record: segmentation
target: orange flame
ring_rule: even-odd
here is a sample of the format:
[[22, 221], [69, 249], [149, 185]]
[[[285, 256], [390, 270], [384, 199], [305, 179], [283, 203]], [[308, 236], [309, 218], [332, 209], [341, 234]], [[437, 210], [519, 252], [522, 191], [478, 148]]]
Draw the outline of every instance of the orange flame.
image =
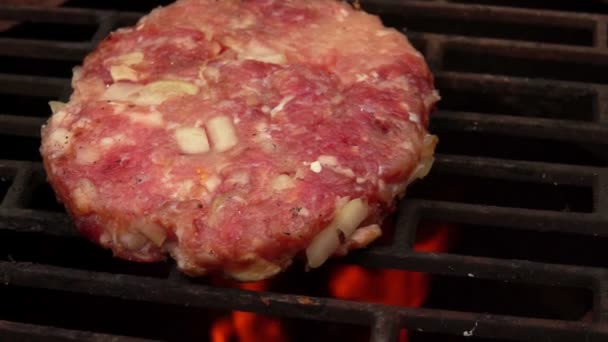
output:
[[[249, 312], [233, 311], [230, 317], [217, 320], [212, 326], [211, 335], [212, 342], [227, 342], [231, 341], [250, 342], [266, 341], [271, 342], [281, 342], [286, 340], [280, 324], [279, 320], [268, 318]], [[264, 281], [251, 283], [243, 283], [236, 285], [242, 289], [254, 291], [263, 291], [267, 289], [268, 283]]]
[[275, 342], [279, 342], [287, 340], [283, 336], [283, 332], [278, 320], [262, 317], [253, 313], [238, 311], [233, 311], [230, 318], [224, 318], [215, 322], [212, 328], [211, 335], [213, 342], [227, 342], [231, 341], [252, 342], [264, 341]]
[[[393, 269], [371, 270], [355, 265], [344, 265], [334, 271], [330, 276], [329, 291], [335, 298], [408, 307], [420, 307], [424, 302], [429, 292], [429, 277], [425, 274], [414, 272]], [[237, 311], [233, 311], [229, 317], [219, 319], [212, 325], [211, 336], [212, 342], [228, 342], [232, 341], [253, 342], [261, 341], [268, 342], [280, 342], [288, 340], [279, 320], [265, 317], [252, 313]], [[443, 252], [447, 250], [450, 229], [447, 224], [433, 224], [424, 224], [424, 232], [427, 237], [415, 243], [414, 250], [426, 252]], [[265, 291], [268, 287], [268, 281], [252, 283], [243, 283], [236, 285], [240, 288], [253, 291]], [[402, 330], [400, 337], [400, 342], [407, 342], [408, 338], [406, 331]]]
[[[422, 273], [392, 269], [370, 270], [354, 265], [348, 265], [342, 267], [333, 274], [329, 284], [332, 295], [337, 298], [406, 307], [418, 307], [422, 305], [428, 296], [429, 286], [429, 276]], [[427, 238], [419, 241], [414, 245], [414, 250], [426, 252], [443, 252], [447, 250], [449, 227], [444, 224], [435, 224], [431, 226], [424, 224], [425, 232], [429, 233]], [[401, 342], [407, 342], [407, 333], [403, 330], [399, 337]]]

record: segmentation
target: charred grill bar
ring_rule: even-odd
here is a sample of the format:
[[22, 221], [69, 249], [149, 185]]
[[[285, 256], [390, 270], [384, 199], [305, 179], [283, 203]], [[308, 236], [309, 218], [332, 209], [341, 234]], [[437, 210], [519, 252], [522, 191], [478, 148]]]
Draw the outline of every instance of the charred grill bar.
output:
[[[113, 272], [112, 266], [86, 269], [87, 259], [74, 268], [65, 262], [15, 259], [0, 247], [0, 275], [2, 290], [11, 286], [43, 291], [53, 290], [77, 294], [206, 309], [250, 311], [267, 315], [369, 326], [372, 341], [395, 341], [401, 329], [498, 340], [539, 341], [603, 341], [608, 339], [608, 269], [601, 266], [552, 263], [450, 253], [435, 254], [413, 251], [419, 222], [426, 220], [491, 227], [502, 230], [560, 233], [608, 239], [608, 15], [577, 12], [568, 7], [558, 11], [544, 9], [542, 1], [526, 2], [533, 8], [495, 7], [500, 1], [481, 1], [491, 5], [474, 4], [470, 1], [400, 1], [379, 0], [361, 2], [365, 9], [380, 14], [386, 24], [406, 30], [413, 43], [422, 51], [433, 68], [444, 99], [432, 122], [432, 130], [443, 138], [431, 177], [438, 179], [461, 177], [550, 189], [587, 189], [588, 205], [556, 208], [548, 197], [524, 206], [526, 193], [520, 194], [522, 205], [508, 201], [509, 194], [498, 194], [489, 203], [476, 197], [429, 196], [417, 188], [399, 207], [392, 244], [354, 253], [347, 261], [365, 266], [402, 269], [452, 277], [495, 280], [511, 284], [533, 284], [586, 289], [592, 293], [592, 316], [574, 321], [426, 308], [406, 308], [273, 292], [260, 293], [198, 284], [178, 275], [175, 269], [146, 272], [126, 271]], [[64, 213], [50, 211], [38, 198], [45, 196], [44, 173], [36, 155], [39, 128], [48, 112], [26, 102], [68, 97], [70, 75], [57, 70], [79, 62], [110, 30], [133, 22], [142, 14], [103, 9], [40, 9], [0, 6], [0, 20], [24, 21], [35, 27], [32, 32], [0, 36], [0, 94], [3, 102], [26, 98], [13, 107], [0, 110], [0, 138], [4, 151], [0, 157], [0, 232], [27, 244], [31, 237], [48, 236], [57, 242], [77, 236]], [[59, 340], [104, 340], [119, 336], [3, 320], [0, 307], [0, 339], [49, 337]], [[42, 34], [47, 24], [61, 25], [68, 38]], [[608, 5], [595, 4], [593, 8], [608, 12]], [[459, 192], [449, 187], [445, 192]]]

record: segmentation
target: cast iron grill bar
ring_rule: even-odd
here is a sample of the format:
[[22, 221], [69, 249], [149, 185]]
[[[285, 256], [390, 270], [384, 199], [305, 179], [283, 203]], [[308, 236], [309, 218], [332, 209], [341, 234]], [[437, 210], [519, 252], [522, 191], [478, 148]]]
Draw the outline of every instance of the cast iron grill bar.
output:
[[[594, 29], [595, 22], [606, 20], [608, 15], [585, 13], [577, 13], [543, 10], [541, 14], [536, 10], [483, 5], [473, 5], [450, 3], [445, 2], [435, 3], [427, 1], [374, 0], [373, 0], [362, 0], [360, 2], [363, 8], [371, 12], [383, 15], [399, 13], [427, 13], [432, 12], [434, 16], [440, 17], [473, 18], [479, 18], [502, 22], [517, 23], [553, 24], [560, 27], [573, 27]], [[21, 20], [30, 20], [44, 22], [49, 22], [83, 24], [88, 24], [101, 18], [97, 15], [112, 12], [107, 10], [72, 8], [65, 7], [61, 8], [47, 9], [36, 7], [22, 6], [0, 5], [0, 19]], [[145, 13], [127, 12], [121, 12], [130, 15], [142, 15]]]
[[604, 323], [608, 322], [608, 278], [604, 277], [598, 281], [595, 285], [594, 300], [594, 304], [593, 304], [596, 309], [593, 313], [595, 322]]
[[0, 229], [15, 231], [26, 233], [39, 233], [52, 236], [65, 237], [72, 237], [79, 236], [67, 215], [59, 213], [27, 209], [21, 209], [0, 207]]
[[[467, 90], [484, 89], [495, 92], [500, 91], [507, 93], [512, 92], [518, 93], [522, 91], [535, 94], [541, 92], [549, 93], [556, 92], [561, 94], [570, 93], [595, 97], [593, 108], [593, 120], [590, 125], [585, 125], [583, 121], [548, 119], [541, 120], [540, 118], [505, 115], [460, 112], [462, 116], [441, 110], [437, 114], [439, 120], [455, 122], [459, 125], [469, 124], [468, 128], [458, 126], [469, 131], [477, 130], [475, 122], [483, 128], [484, 123], [500, 121], [505, 125], [501, 132], [511, 136], [527, 136], [534, 135], [541, 137], [548, 134], [547, 130], [551, 127], [557, 126], [552, 140], [568, 139], [574, 141], [571, 136], [574, 131], [583, 130], [576, 141], [583, 143], [602, 143], [604, 139], [598, 137], [599, 132], [605, 131], [608, 121], [608, 87], [603, 85], [569, 81], [536, 79], [511, 76], [467, 73], [450, 71], [435, 72], [436, 81], [449, 89], [463, 89]], [[521, 129], [523, 124], [528, 124], [544, 122], [547, 126], [533, 130], [527, 129]], [[561, 127], [558, 131], [559, 126], [568, 125], [569, 121], [569, 132]], [[474, 120], [482, 116], [478, 122]]]
[[378, 248], [375, 250], [381, 252], [385, 250], [389, 252], [411, 250], [414, 245], [421, 214], [420, 206], [407, 204], [411, 201], [405, 201], [398, 204], [395, 225], [392, 242], [389, 247], [382, 248]]
[[7, 341], [23, 341], [42, 340], [50, 342], [75, 341], [109, 341], [140, 342], [153, 341], [153, 340], [129, 337], [96, 333], [84, 331], [72, 330], [54, 327], [38, 325], [19, 323], [2, 320], [0, 320], [0, 339]]
[[407, 34], [414, 39], [418, 39], [437, 40], [446, 45], [447, 48], [454, 48], [469, 49], [473, 51], [490, 51], [494, 54], [499, 54], [509, 56], [521, 56], [531, 58], [544, 60], [549, 59], [555, 59], [555, 54], [560, 53], [560, 61], [569, 62], [595, 62], [599, 63], [604, 62], [608, 52], [604, 49], [598, 49], [594, 47], [568, 46], [568, 45], [509, 40], [492, 38], [473, 37], [432, 33], [425, 33], [413, 32]]
[[46, 288], [50, 289], [105, 296], [131, 300], [205, 308], [252, 311], [268, 315], [283, 314], [296, 318], [324, 320], [362, 325], [369, 325], [373, 319], [373, 313], [378, 309], [388, 309], [383, 305], [349, 302], [339, 300], [263, 292], [254, 292], [250, 291], [190, 284], [181, 278], [174, 280], [132, 276], [130, 275], [83, 271], [52, 266], [44, 266], [26, 263], [0, 262], [4, 284], [38, 288], [40, 276], [44, 279]]
[[[456, 312], [444, 310], [430, 310], [426, 309], [414, 310], [406, 308], [399, 310], [405, 328], [412, 330], [451, 333], [449, 334], [471, 337], [491, 337], [501, 336], [507, 339], [514, 339], [518, 341], [542, 341], [561, 342], [584, 341], [604, 341], [606, 332], [604, 327], [598, 324], [588, 324], [582, 323], [507, 316], [499, 316], [483, 314]], [[436, 324], [438, 318], [442, 324]], [[435, 320], [429, 318], [434, 316]]]
[[85, 9], [69, 8], [60, 8], [52, 9], [36, 7], [8, 5], [0, 5], [0, 19], [2, 20], [25, 21], [55, 23], [86, 24], [97, 22], [101, 15], [107, 11], [98, 11]]
[[[168, 280], [74, 270], [53, 266], [0, 262], [0, 271], [6, 283], [39, 288], [40, 279], [48, 280], [52, 289], [163, 303], [190, 304], [206, 308], [237, 309], [288, 316], [333, 321], [344, 316], [344, 322], [372, 326], [372, 341], [394, 341], [399, 327], [457, 334], [469, 333], [475, 336], [502, 337], [533, 341], [550, 338], [555, 341], [581, 340], [598, 341], [608, 338], [607, 328], [602, 325], [423, 309], [403, 308], [307, 297], [304, 308], [298, 296], [221, 289], [189, 284], [173, 267]], [[438, 217], [465, 222], [490, 224], [500, 222], [512, 228], [606, 236], [607, 216], [600, 213], [565, 213], [424, 200], [411, 200], [402, 204], [402, 212], [395, 236], [400, 237], [391, 248], [378, 247], [353, 255], [348, 259], [363, 265], [390, 267], [440, 274], [486, 278], [520, 282], [566, 285], [592, 289], [595, 297], [594, 322], [605, 322], [606, 302], [606, 270], [597, 268], [556, 265], [515, 260], [510, 261], [445, 254], [419, 253], [403, 247], [411, 247], [419, 217]], [[432, 2], [363, 1], [363, 7], [382, 13], [432, 13], [436, 17], [530, 24], [589, 29], [593, 35], [593, 46], [588, 47], [487, 38], [475, 38], [442, 34], [414, 33], [409, 36], [425, 44], [428, 59], [440, 82], [495, 87], [504, 91], [518, 87], [585, 90], [598, 93], [595, 111], [601, 123], [608, 114], [606, 86], [585, 82], [532, 80], [519, 77], [441, 71], [445, 48], [490, 52], [494, 55], [523, 56], [538, 54], [541, 59], [560, 57], [567, 62], [601, 62], [606, 60], [606, 16], [585, 14], [526, 10], [488, 6], [477, 6]], [[0, 54], [77, 61], [115, 26], [134, 22], [141, 14], [106, 11], [71, 9], [43, 10], [0, 6], [0, 19], [8, 18], [46, 22], [85, 24], [96, 22], [98, 27], [90, 42], [72, 43], [0, 38]], [[593, 185], [596, 212], [607, 200], [604, 169], [529, 162], [516, 162], [458, 156], [438, 156], [437, 169], [459, 174], [478, 174], [480, 166], [491, 169], [485, 176], [495, 176], [506, 179]], [[584, 122], [568, 123], [552, 119], [520, 118], [474, 113], [439, 113], [443, 127], [450, 125], [459, 130], [471, 130], [475, 121], [480, 128], [515, 136], [549, 136], [552, 129], [556, 140], [579, 142], [605, 143], [604, 126]], [[14, 209], [9, 206], [21, 207], [28, 192], [26, 171], [41, 165], [25, 163], [13, 164], [15, 177], [4, 204], [0, 208], [0, 229], [49, 234], [68, 237], [76, 235], [66, 215], [22, 208]], [[15, 75], [0, 75], [0, 91], [13, 94], [32, 95], [64, 98], [69, 91], [69, 80]], [[1, 120], [14, 124], [16, 135], [32, 135], [32, 121], [1, 116]], [[539, 168], [545, 168], [548, 178], [539, 178]], [[260, 295], [269, 299], [270, 305], [261, 304]]]
[[41, 117], [28, 117], [13, 115], [8, 115], [0, 114], [0, 134], [15, 135], [29, 137], [39, 137], [40, 135], [41, 126], [46, 122], [46, 119]]
[[439, 122], [442, 128], [447, 130], [465, 132], [472, 132], [481, 133], [485, 132], [526, 137], [552, 139], [563, 141], [582, 143], [589, 143], [608, 144], [608, 126], [588, 122], [530, 117], [517, 117], [506, 115], [477, 113], [473, 112], [447, 111], [441, 110], [433, 114], [433, 120]]
[[70, 87], [70, 82], [66, 79], [50, 77], [43, 77], [22, 75], [0, 74], [0, 93], [14, 95], [27, 95], [51, 97], [58, 98], [62, 95], [63, 91], [66, 87]]
[[[594, 188], [594, 201], [598, 208], [607, 208], [608, 204], [608, 176], [604, 173], [602, 177], [597, 177]], [[604, 218], [608, 218], [608, 211], [604, 210], [597, 210], [597, 215]]]
[[392, 312], [388, 311], [379, 311], [374, 315], [374, 319], [372, 329], [371, 342], [397, 342], [399, 337], [400, 329], [400, 323], [398, 318]]
[[140, 18], [144, 15], [143, 13], [133, 12], [119, 12], [118, 15], [117, 24], [121, 26], [124, 26], [135, 25]]
[[440, 41], [434, 40], [427, 40], [422, 37], [421, 41], [424, 41], [426, 46], [425, 53], [425, 58], [430, 68], [434, 71], [442, 69], [442, 64], [444, 52], [443, 46]]
[[29, 193], [28, 184], [32, 174], [32, 168], [28, 164], [22, 163], [17, 164], [16, 173], [12, 181], [12, 183], [4, 197], [0, 205], [0, 207], [5, 208], [10, 208], [21, 207], [25, 202], [26, 197]]
[[583, 13], [565, 12], [550, 10], [545, 10], [539, 11], [534, 9], [530, 9], [484, 5], [450, 3], [444, 0], [430, 1], [372, 0], [362, 0], [360, 3], [364, 9], [382, 16], [400, 13], [426, 14], [432, 12], [434, 16], [442, 17], [471, 18], [479, 18], [494, 22], [525, 23], [552, 24], [561, 27], [575, 27], [592, 28], [595, 22], [605, 20], [608, 16], [603, 14]]
[[439, 71], [434, 74], [437, 82], [449, 87], [453, 88], [461, 84], [466, 87], [488, 87], [493, 90], [502, 89], [505, 91], [514, 91], [521, 87], [528, 89], [533, 89], [537, 90], [542, 89], [546, 91], [559, 91], [592, 92], [603, 91], [605, 86], [581, 82], [558, 80], [534, 79], [523, 77], [500, 75], [470, 73], [451, 71]]
[[593, 279], [605, 275], [605, 269], [592, 267], [551, 264], [521, 260], [503, 260], [486, 257], [467, 256], [445, 253], [420, 252], [404, 250], [392, 250], [388, 248], [374, 248], [347, 257], [349, 262], [371, 267], [381, 267], [432, 273], [438, 275], [500, 280], [510, 282], [522, 282], [533, 284], [556, 286], [563, 286], [593, 289]]
[[598, 99], [596, 102], [599, 123], [604, 124], [602, 125], [608, 124], [608, 89], [604, 88], [606, 89], [601, 89], [601, 90], [598, 94]]
[[117, 21], [117, 14], [114, 12], [102, 12], [97, 15], [97, 20], [99, 21], [99, 25], [97, 30], [92, 38], [92, 41], [95, 45], [106, 37], [113, 29], [116, 25]]
[[[569, 341], [587, 339], [586, 341], [604, 341], [608, 336], [608, 327], [594, 323], [569, 322], [553, 320], [458, 312], [443, 310], [405, 308], [324, 298], [294, 296], [271, 293], [260, 293], [231, 289], [226, 289], [148, 278], [83, 271], [21, 263], [0, 262], [0, 267], [4, 283], [30, 287], [38, 287], [39, 278], [45, 279], [45, 286], [50, 289], [107, 296], [132, 300], [187, 305], [194, 307], [251, 311], [263, 314], [362, 325], [372, 325], [375, 312], [385, 311], [389, 316], [400, 317], [404, 328], [422, 327], [425, 331], [444, 332], [459, 335], [477, 325], [475, 336], [495, 336], [495, 329], [501, 330], [501, 336], [526, 341], [537, 341], [541, 335], [554, 341]], [[438, 318], [443, 324], [437, 324]]]
[[[463, 52], [467, 54], [478, 54], [482, 56], [501, 57], [513, 59], [523, 59], [527, 61], [537, 63], [558, 61], [561, 63], [568, 64], [573, 68], [582, 65], [587, 65], [605, 68], [608, 63], [608, 50], [582, 47], [573, 47], [551, 44], [541, 44], [530, 42], [520, 42], [486, 38], [480, 38], [424, 33], [411, 33], [410, 36], [418, 40], [427, 41], [438, 40], [443, 47], [444, 55], [446, 50]], [[604, 88], [607, 82], [594, 79], [589, 76], [579, 76], [579, 78], [590, 78], [583, 81], [576, 79], [572, 80], [559, 75], [554, 77], [542, 75], [536, 79], [550, 79], [564, 84], [576, 85], [587, 88], [594, 85]], [[442, 73], [459, 72], [449, 68]], [[512, 71], [503, 75], [513, 77]], [[501, 69], [492, 72], [502, 73]], [[599, 73], [604, 69], [597, 69]], [[523, 77], [515, 74], [515, 77]], [[560, 58], [556, 59], [557, 54]], [[476, 72], [479, 74], [484, 72]], [[530, 76], [522, 76], [527, 78]]]
[[449, 220], [453, 223], [480, 224], [498, 228], [506, 226], [513, 229], [520, 229], [549, 232], [559, 232], [581, 234], [592, 236], [608, 236], [607, 220], [595, 214], [579, 213], [566, 213], [551, 211], [478, 205], [463, 203], [422, 200], [407, 200], [405, 205], [419, 206], [425, 218], [437, 220]]
[[67, 60], [77, 62], [82, 60], [88, 51], [94, 47], [91, 43], [67, 42], [50, 41], [30, 39], [0, 38], [0, 55], [5, 56], [27, 57], [60, 60]]
[[470, 73], [450, 71], [436, 71], [435, 76], [436, 80], [442, 83], [450, 85], [454, 85], [462, 83], [467, 87], [478, 85], [490, 87], [490, 89], [503, 89], [509, 91], [522, 87], [536, 90], [540, 89], [544, 89], [548, 91], [554, 90], [565, 91], [569, 90], [579, 92], [593, 92], [599, 90], [603, 90], [603, 86], [589, 83], [558, 80], [535, 79], [526, 77], [520, 77], [503, 75], [481, 74]]
[[522, 181], [533, 181], [536, 183], [555, 183], [575, 185], [594, 185], [594, 180], [604, 169], [600, 168], [550, 163], [508, 160], [462, 156], [456, 155], [447, 155], [437, 154], [436, 159], [438, 168], [438, 172], [448, 172], [454, 174], [459, 174], [478, 175], [483, 177]]
[[594, 44], [596, 48], [602, 49], [606, 49], [608, 46], [608, 21], [605, 19], [598, 21], [595, 26], [594, 39]]
[[1, 160], [0, 158], [0, 171], [2, 170], [6, 170], [10, 169], [11, 170], [19, 168], [23, 163], [30, 164], [34, 164], [36, 163], [28, 162], [24, 162], [9, 160]]

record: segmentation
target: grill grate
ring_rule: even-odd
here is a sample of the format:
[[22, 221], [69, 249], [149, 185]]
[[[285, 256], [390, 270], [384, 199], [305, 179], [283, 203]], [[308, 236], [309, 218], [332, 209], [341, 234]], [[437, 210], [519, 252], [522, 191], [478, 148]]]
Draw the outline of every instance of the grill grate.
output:
[[[269, 292], [261, 293], [209, 286], [181, 277], [172, 265], [144, 267], [143, 275], [123, 264], [97, 269], [14, 260], [0, 251], [0, 274], [4, 287], [38, 288], [193, 308], [250, 311], [263, 314], [366, 326], [371, 329], [371, 341], [395, 341], [401, 329], [440, 333], [452, 336], [472, 335], [490, 340], [545, 341], [605, 341], [608, 337], [608, 268], [465, 255], [424, 253], [412, 250], [420, 221], [427, 220], [474, 225], [503, 230], [572, 234], [597, 239], [608, 238], [608, 96], [608, 15], [585, 13], [539, 1], [520, 9], [521, 1], [475, 1], [492, 5], [469, 4], [474, 1], [402, 1], [378, 0], [361, 2], [364, 8], [381, 15], [386, 24], [402, 29], [425, 55], [435, 73], [438, 87], [444, 95], [440, 111], [433, 116], [432, 129], [443, 139], [431, 178], [439, 180], [457, 176], [524, 184], [563, 193], [566, 209], [526, 208], [506, 202], [489, 205], [482, 200], [429, 198], [422, 190], [434, 181], [421, 183], [399, 207], [392, 244], [358, 252], [341, 261], [371, 267], [403, 269], [462, 279], [487, 279], [506, 283], [579, 288], [592, 292], [592, 318], [571, 321], [429, 308], [406, 308], [340, 300]], [[40, 202], [40, 196], [51, 196], [36, 152], [40, 127], [48, 110], [39, 110], [34, 103], [56, 98], [66, 99], [70, 92], [69, 75], [57, 70], [56, 65], [77, 64], [111, 29], [134, 22], [141, 14], [100, 9], [67, 8], [47, 9], [0, 6], [0, 19], [24, 21], [35, 28], [50, 25], [93, 28], [92, 32], [73, 35], [66, 41], [57, 41], [55, 36], [30, 36], [10, 30], [0, 35], [0, 59], [13, 59], [14, 70], [4, 67], [0, 74], [0, 96], [8, 101], [24, 98], [14, 109], [0, 113], [0, 136], [5, 150], [0, 156], [0, 233], [68, 240], [76, 236], [64, 212]], [[1, 339], [105, 340], [125, 337], [0, 320]], [[589, 197], [588, 208], [567, 207], [571, 196]], [[600, 13], [608, 13], [608, 5], [598, 2], [584, 7]], [[449, 150], [468, 137], [473, 145]], [[513, 142], [515, 149], [492, 144], [503, 141]], [[537, 152], [531, 151], [535, 141], [542, 142]], [[10, 154], [11, 146], [19, 146], [19, 154]], [[45, 66], [33, 70], [28, 63]]]

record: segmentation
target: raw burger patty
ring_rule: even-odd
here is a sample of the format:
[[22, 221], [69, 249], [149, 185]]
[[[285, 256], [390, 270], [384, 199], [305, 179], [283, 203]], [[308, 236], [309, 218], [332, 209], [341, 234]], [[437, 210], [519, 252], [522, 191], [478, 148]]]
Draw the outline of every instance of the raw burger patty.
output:
[[305, 255], [309, 267], [317, 267], [332, 255], [343, 255], [350, 249], [366, 246], [380, 235], [379, 223], [393, 209], [395, 198], [403, 194], [408, 183], [429, 171], [435, 139], [427, 133], [428, 115], [438, 98], [425, 60], [398, 31], [384, 28], [377, 17], [352, 9], [348, 4], [329, 0], [305, 1], [234, 1], [184, 0], [154, 11], [132, 28], [121, 29], [107, 37], [73, 74], [74, 92], [68, 104], [52, 103], [54, 113], [43, 130], [41, 151], [49, 180], [80, 231], [121, 258], [147, 262], [163, 260], [168, 254], [175, 258], [180, 269], [192, 276], [219, 272], [242, 281], [268, 278], [286, 268], [296, 255]]

